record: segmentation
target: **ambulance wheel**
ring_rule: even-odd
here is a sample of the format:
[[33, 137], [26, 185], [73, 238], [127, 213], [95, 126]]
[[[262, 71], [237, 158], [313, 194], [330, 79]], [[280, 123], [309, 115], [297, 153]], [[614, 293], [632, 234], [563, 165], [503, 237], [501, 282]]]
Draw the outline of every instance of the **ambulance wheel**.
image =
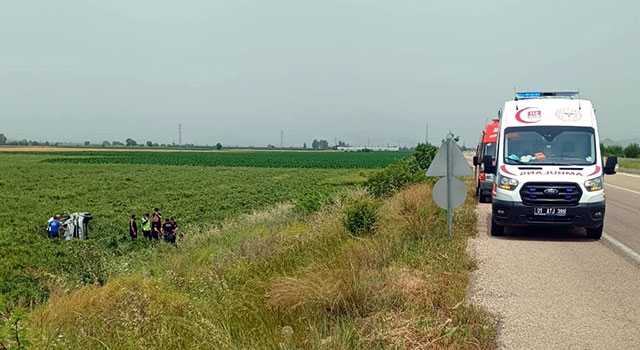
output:
[[586, 234], [588, 238], [598, 240], [601, 238], [603, 231], [603, 225], [598, 226], [600, 227], [592, 228], [586, 228]]
[[492, 218], [491, 223], [491, 228], [490, 230], [491, 236], [503, 236], [504, 234], [504, 226], [497, 224]]

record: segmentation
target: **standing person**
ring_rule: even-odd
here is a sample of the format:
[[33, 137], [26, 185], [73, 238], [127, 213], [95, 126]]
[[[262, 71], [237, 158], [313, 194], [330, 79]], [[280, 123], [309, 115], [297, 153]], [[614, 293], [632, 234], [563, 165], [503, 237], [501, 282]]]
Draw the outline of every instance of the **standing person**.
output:
[[143, 233], [144, 238], [151, 240], [152, 238], [152, 232], [151, 223], [149, 217], [149, 213], [145, 213], [141, 223], [141, 226]]
[[54, 219], [55, 215], [51, 217], [50, 217], [47, 222], [46, 227], [46, 231], [48, 239], [49, 238], [51, 238], [50, 225], [53, 220], [54, 222]]
[[174, 217], [171, 217], [170, 220], [173, 226], [173, 232], [174, 236], [177, 236], [178, 234], [178, 229], [179, 227]]
[[151, 239], [155, 241], [158, 241], [160, 236], [162, 236], [162, 234], [161, 230], [162, 230], [161, 226], [155, 225], [154, 225], [152, 221], [151, 226], [151, 230], [152, 228], [151, 235]]
[[59, 238], [60, 236], [60, 231], [63, 231], [67, 229], [61, 225], [60, 218], [61, 218], [59, 214], [56, 214], [53, 220], [49, 222], [48, 226], [49, 238]]
[[168, 217], [162, 227], [162, 233], [164, 237], [164, 240], [169, 243], [175, 243], [175, 235], [173, 231], [174, 226], [173, 225], [170, 221]]
[[131, 217], [131, 219], [129, 225], [131, 240], [133, 241], [137, 239], [138, 233], [138, 228], [136, 220], [137, 218], [135, 214], [134, 213]]
[[161, 229], [162, 223], [162, 214], [160, 213], [158, 208], [156, 206], [152, 215], [152, 231], [153, 239], [158, 240], [160, 235], [162, 234], [162, 227]]

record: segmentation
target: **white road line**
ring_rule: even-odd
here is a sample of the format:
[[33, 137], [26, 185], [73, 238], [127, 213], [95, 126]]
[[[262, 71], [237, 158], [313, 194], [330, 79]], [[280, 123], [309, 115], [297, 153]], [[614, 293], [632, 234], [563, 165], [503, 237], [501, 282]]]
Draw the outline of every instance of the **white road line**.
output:
[[605, 184], [606, 187], [611, 187], [627, 191], [636, 194], [640, 195], [640, 192], [632, 190], [622, 187], [610, 184]]
[[635, 261], [635, 262], [640, 264], [640, 254], [636, 252], [635, 251], [619, 241], [609, 235], [605, 233], [602, 236], [602, 238], [619, 249], [625, 254]]
[[617, 172], [616, 175], [621, 175], [631, 177], [640, 178], [640, 175], [638, 175], [627, 173]]

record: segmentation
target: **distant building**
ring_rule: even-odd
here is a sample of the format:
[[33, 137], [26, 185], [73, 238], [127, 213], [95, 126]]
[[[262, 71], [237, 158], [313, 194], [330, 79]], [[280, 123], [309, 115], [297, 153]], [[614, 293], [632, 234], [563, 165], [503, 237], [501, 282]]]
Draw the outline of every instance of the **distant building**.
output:
[[346, 151], [364, 151], [365, 149], [373, 151], [398, 151], [401, 149], [400, 148], [396, 146], [384, 147], [376, 147], [354, 146], [340, 146], [336, 148], [338, 149], [336, 150]]

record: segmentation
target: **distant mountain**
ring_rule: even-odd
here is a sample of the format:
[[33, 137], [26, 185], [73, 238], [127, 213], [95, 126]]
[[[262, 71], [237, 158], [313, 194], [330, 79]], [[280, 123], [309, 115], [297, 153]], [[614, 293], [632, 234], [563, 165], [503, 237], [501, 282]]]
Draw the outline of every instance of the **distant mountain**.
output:
[[625, 147], [629, 145], [630, 144], [635, 143], [640, 145], [640, 137], [637, 137], [633, 138], [625, 139], [618, 141], [618, 144], [623, 147]]
[[624, 148], [630, 144], [635, 143], [640, 145], [640, 137], [634, 137], [636, 138], [631, 138], [615, 141], [611, 139], [607, 138], [601, 141], [604, 145], [608, 147], [611, 146], [620, 146]]

